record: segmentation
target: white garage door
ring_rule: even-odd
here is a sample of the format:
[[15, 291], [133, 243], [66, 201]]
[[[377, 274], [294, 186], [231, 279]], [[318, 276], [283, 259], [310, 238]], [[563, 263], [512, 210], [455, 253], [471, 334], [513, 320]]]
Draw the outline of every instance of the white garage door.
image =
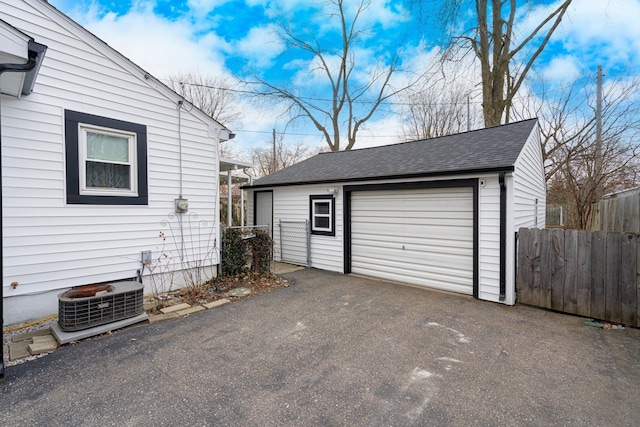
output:
[[355, 273], [427, 287], [473, 295], [473, 196], [471, 188], [463, 187], [431, 189], [353, 192], [351, 196], [351, 271]]

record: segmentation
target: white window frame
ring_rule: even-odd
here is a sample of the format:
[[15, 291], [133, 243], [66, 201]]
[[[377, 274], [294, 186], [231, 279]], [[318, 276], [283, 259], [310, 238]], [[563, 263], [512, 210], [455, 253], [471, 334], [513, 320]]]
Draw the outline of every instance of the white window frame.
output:
[[[138, 197], [137, 142], [137, 133], [120, 130], [81, 123], [78, 123], [78, 138], [79, 182], [79, 195], [115, 196]], [[86, 178], [87, 146], [87, 135], [89, 132], [124, 138], [128, 140], [129, 159], [128, 162], [104, 161], [106, 163], [128, 165], [130, 168], [129, 176], [130, 180], [128, 189], [112, 188], [103, 188], [87, 187]], [[90, 161], [96, 161], [95, 159]]]
[[[311, 199], [312, 209], [311, 213], [312, 217], [311, 221], [312, 231], [326, 233], [333, 233], [334, 220], [333, 217], [333, 203], [334, 199], [325, 198], [323, 199]], [[316, 205], [328, 203], [328, 214], [322, 214], [316, 213]], [[316, 218], [329, 218], [329, 227], [324, 227], [316, 226]]]

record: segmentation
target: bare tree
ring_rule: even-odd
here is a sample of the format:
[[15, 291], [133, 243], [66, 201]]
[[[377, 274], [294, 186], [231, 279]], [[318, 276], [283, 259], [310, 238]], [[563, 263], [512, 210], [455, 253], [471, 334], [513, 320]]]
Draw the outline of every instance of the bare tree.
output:
[[188, 72], [168, 76], [168, 83], [171, 88], [205, 113], [227, 127], [232, 127], [240, 119], [242, 115], [237, 106], [237, 98], [235, 88], [236, 83], [229, 77], [204, 75], [198, 72]]
[[[178, 74], [168, 76], [168, 85], [177, 93], [208, 115], [228, 128], [232, 128], [241, 118], [242, 114], [238, 107], [238, 97], [236, 96], [235, 85], [231, 78], [218, 76], [209, 76], [196, 72], [190, 72]], [[221, 146], [220, 157], [229, 157], [231, 153], [230, 147], [226, 144]]]
[[265, 145], [265, 147], [255, 147], [251, 149], [249, 155], [254, 166], [252, 171], [254, 176], [259, 177], [265, 176], [299, 162], [310, 156], [312, 154], [308, 146], [300, 142], [292, 146], [285, 146], [281, 137], [276, 144], [276, 161], [274, 161], [274, 152], [273, 148]]
[[399, 96], [401, 106], [402, 128], [402, 136], [403, 140], [427, 139], [461, 132], [476, 128], [479, 121], [475, 105], [471, 105], [470, 98], [471, 88], [467, 88], [453, 82], [456, 79], [444, 78], [436, 84], [431, 85], [418, 92], [405, 92]]
[[[354, 147], [358, 132], [373, 115], [381, 104], [406, 88], [396, 89], [391, 86], [390, 81], [398, 65], [398, 57], [394, 55], [384, 64], [380, 64], [361, 73], [357, 63], [356, 50], [359, 40], [367, 30], [359, 28], [359, 20], [369, 5], [369, 1], [361, 0], [350, 18], [345, 9], [345, 0], [327, 0], [331, 11], [326, 18], [336, 23], [340, 31], [340, 44], [332, 47], [323, 46], [317, 35], [312, 29], [298, 29], [290, 23], [279, 24], [281, 37], [288, 49], [298, 51], [305, 57], [310, 57], [310, 79], [322, 79], [330, 88], [330, 99], [322, 99], [311, 92], [305, 92], [300, 88], [293, 88], [257, 78], [257, 83], [263, 87], [262, 95], [287, 101], [294, 118], [304, 117], [311, 121], [322, 134], [330, 150], [335, 151], [342, 149], [349, 150]], [[363, 74], [370, 76], [366, 81], [361, 79]], [[346, 137], [346, 145], [342, 143], [342, 137]]]
[[[476, 21], [475, 27], [454, 37], [452, 47], [465, 46], [472, 50], [480, 64], [482, 89], [482, 106], [485, 126], [493, 126], [510, 121], [510, 108], [514, 98], [535, 62], [544, 50], [551, 37], [560, 24], [572, 0], [564, 0], [528, 33], [519, 37], [515, 28], [517, 19], [526, 14], [520, 12], [531, 4], [518, 5], [517, 0], [475, 0], [474, 5]], [[457, 28], [457, 21], [461, 11], [468, 4], [465, 0], [444, 1], [438, 15], [452, 28]], [[413, 4], [421, 2], [408, 0]]]
[[[640, 184], [640, 151], [637, 141], [640, 134], [640, 80], [613, 80], [608, 83], [605, 90], [602, 117], [602, 171], [596, 170], [596, 164], [595, 91], [594, 78], [587, 82], [576, 81], [564, 90], [551, 91], [555, 96], [544, 97], [536, 103], [535, 111], [539, 117], [542, 137], [541, 141], [548, 187], [548, 203], [570, 205], [570, 227], [581, 229], [585, 228], [591, 214], [592, 205], [596, 200], [598, 186], [602, 185], [604, 193], [616, 191]], [[524, 103], [526, 112], [513, 109], [515, 115], [531, 115], [531, 109], [527, 110]]]

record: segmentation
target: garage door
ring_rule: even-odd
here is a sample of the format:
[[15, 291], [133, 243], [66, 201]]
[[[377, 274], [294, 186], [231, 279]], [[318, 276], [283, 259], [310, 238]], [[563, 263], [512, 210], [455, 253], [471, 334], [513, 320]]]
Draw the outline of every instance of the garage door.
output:
[[352, 192], [351, 197], [351, 271], [355, 273], [422, 286], [473, 295], [473, 189], [465, 187], [407, 190]]

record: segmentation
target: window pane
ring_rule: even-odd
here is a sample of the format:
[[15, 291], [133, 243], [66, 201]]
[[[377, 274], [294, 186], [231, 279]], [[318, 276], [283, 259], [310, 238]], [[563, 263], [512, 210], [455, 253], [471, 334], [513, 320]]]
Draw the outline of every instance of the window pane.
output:
[[128, 165], [111, 164], [107, 163], [91, 162], [86, 162], [86, 184], [87, 188], [102, 188], [125, 189], [130, 189], [130, 166]]
[[330, 225], [330, 218], [328, 217], [315, 217], [315, 227], [318, 228], [329, 229]]
[[316, 202], [315, 205], [314, 214], [328, 215], [330, 211], [330, 203], [328, 202]]
[[87, 132], [87, 158], [91, 159], [124, 162], [129, 162], [129, 138], [92, 132]]

